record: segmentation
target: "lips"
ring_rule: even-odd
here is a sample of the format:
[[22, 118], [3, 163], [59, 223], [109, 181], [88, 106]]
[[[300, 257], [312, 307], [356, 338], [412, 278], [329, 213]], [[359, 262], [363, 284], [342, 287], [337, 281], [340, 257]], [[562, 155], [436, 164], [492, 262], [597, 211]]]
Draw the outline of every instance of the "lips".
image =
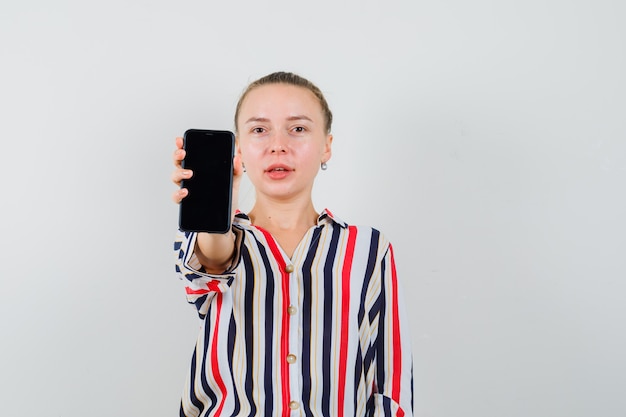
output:
[[288, 176], [293, 170], [288, 166], [281, 164], [275, 164], [266, 168], [265, 172], [270, 178], [275, 179], [282, 179]]
[[285, 165], [281, 164], [273, 164], [266, 168], [266, 172], [276, 172], [291, 171], [293, 170], [289, 167]]

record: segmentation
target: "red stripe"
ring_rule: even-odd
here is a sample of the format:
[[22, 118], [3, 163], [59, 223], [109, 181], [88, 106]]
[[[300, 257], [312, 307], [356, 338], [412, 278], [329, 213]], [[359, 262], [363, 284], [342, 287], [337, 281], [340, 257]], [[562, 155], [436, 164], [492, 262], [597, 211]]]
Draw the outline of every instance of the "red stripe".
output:
[[185, 287], [186, 293], [190, 295], [195, 295], [206, 294], [210, 291], [206, 289], [199, 289], [195, 290], [190, 288], [191, 287]]
[[350, 292], [350, 286], [351, 270], [354, 254], [357, 229], [355, 226], [349, 226], [348, 231], [348, 238], [345, 257], [342, 270], [342, 283], [341, 324], [340, 332], [341, 332], [339, 361], [338, 396], [338, 417], [343, 417], [344, 413], [345, 390], [346, 384], [346, 372], [349, 326]]
[[279, 363], [281, 378], [282, 404], [283, 416], [287, 417], [291, 415], [289, 406], [290, 398], [290, 382], [288, 366], [286, 358], [289, 353], [289, 315], [286, 313], [289, 306], [289, 275], [285, 270], [286, 264], [279, 248], [276, 242], [270, 233], [259, 226], [254, 226], [263, 233], [272, 253], [272, 254], [279, 266], [281, 274], [282, 292], [282, 325], [280, 341], [280, 352]]
[[[393, 248], [390, 246], [392, 281], [392, 323], [393, 365], [392, 390], [391, 394], [394, 401], [399, 404], [400, 402], [401, 372], [401, 366], [402, 350], [400, 336], [400, 326], [398, 304], [398, 285]], [[399, 413], [399, 415], [403, 415], [403, 412]]]
[[217, 309], [215, 321], [215, 326], [212, 341], [211, 352], [212, 374], [222, 395], [222, 399], [214, 416], [220, 416], [227, 396], [227, 391], [219, 370], [218, 357], [218, 339], [219, 327], [223, 295], [219, 292], [216, 297], [216, 305]]
[[207, 289], [193, 289], [190, 287], [185, 287], [186, 293], [190, 295], [197, 295], [206, 294], [210, 292], [222, 292], [221, 290], [219, 281], [215, 280], [213, 280], [205, 283]]

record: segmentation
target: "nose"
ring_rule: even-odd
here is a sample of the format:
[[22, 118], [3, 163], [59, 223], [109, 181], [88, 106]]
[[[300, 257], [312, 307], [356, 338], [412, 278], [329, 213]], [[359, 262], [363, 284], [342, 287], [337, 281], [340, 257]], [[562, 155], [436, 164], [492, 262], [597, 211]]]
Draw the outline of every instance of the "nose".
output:
[[287, 151], [287, 146], [286, 141], [283, 134], [278, 133], [274, 133], [276, 134], [272, 135], [272, 140], [270, 144], [270, 149], [271, 153], [286, 153]]

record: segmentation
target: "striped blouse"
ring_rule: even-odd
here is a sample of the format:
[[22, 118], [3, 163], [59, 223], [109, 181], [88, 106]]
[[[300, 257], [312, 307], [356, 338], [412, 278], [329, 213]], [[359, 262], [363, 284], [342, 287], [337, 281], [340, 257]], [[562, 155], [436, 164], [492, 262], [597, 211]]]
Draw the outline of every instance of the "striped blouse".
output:
[[397, 279], [392, 246], [376, 229], [348, 225], [325, 210], [304, 237], [290, 259], [267, 231], [252, 224], [245, 213], [238, 213], [233, 223], [237, 252], [233, 266], [222, 275], [206, 274], [193, 252], [196, 234], [179, 232], [175, 242], [177, 258], [176, 271], [184, 282], [188, 301], [195, 305], [201, 318], [201, 326], [181, 402], [180, 416], [333, 416], [412, 416], [413, 408], [412, 354], [400, 284]]

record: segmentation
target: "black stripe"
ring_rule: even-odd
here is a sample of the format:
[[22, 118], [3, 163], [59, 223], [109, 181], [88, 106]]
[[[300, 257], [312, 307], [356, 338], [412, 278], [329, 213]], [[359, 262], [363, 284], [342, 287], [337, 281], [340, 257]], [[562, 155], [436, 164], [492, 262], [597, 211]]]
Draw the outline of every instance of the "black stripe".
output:
[[303, 332], [302, 349], [302, 374], [303, 380], [302, 397], [305, 415], [309, 416], [313, 416], [311, 408], [311, 388], [312, 384], [311, 365], [311, 336], [310, 332], [312, 323], [312, 304], [311, 295], [313, 294], [312, 283], [312, 273], [311, 269], [319, 244], [319, 239], [323, 226], [319, 226], [314, 230], [310, 247], [302, 267], [303, 294], [302, 313]]
[[[385, 323], [386, 289], [384, 283], [384, 279], [381, 279], [381, 291], [377, 303], [379, 306], [378, 322], [377, 341], [377, 356], [376, 360], [377, 364], [377, 374], [378, 392], [383, 392], [387, 388], [384, 386], [385, 378], [385, 366], [384, 362], [385, 354]], [[386, 267], [385, 259], [383, 259], [381, 263], [381, 277], [385, 277]]]
[[323, 389], [321, 406], [323, 415], [330, 415], [330, 404], [331, 390], [334, 386], [331, 382], [332, 369], [331, 353], [332, 339], [333, 297], [333, 282], [335, 278], [333, 274], [333, 268], [337, 254], [338, 245], [341, 229], [337, 227], [333, 231], [328, 251], [325, 257], [324, 274], [323, 309], [323, 327], [322, 368]]
[[[248, 248], [245, 245], [242, 249], [243, 266], [245, 273], [239, 278], [245, 279], [245, 283], [239, 283], [244, 285], [245, 290], [244, 295], [245, 322], [244, 327], [245, 331], [246, 351], [246, 371], [244, 384], [247, 400], [251, 407], [250, 416], [255, 416], [257, 413], [257, 406], [253, 399], [253, 385], [252, 372], [254, 364], [253, 361], [254, 342], [253, 333], [253, 298], [256, 276], [255, 276]], [[238, 416], [238, 410], [232, 414]]]
[[[235, 319], [234, 314], [231, 314], [231, 318], [229, 324], [228, 334], [227, 339], [228, 352], [234, 352], [234, 345], [237, 326]], [[234, 397], [234, 404], [233, 415], [238, 415], [241, 407], [240, 402], [238, 391], [235, 389], [233, 389]], [[234, 380], [235, 380], [233, 373], [233, 354], [229, 355], [228, 356], [229, 367], [231, 380], [235, 386]]]
[[384, 413], [385, 417], [392, 417], [392, 407], [391, 398], [387, 396], [382, 396], [382, 406]]
[[380, 232], [372, 228], [372, 232], [370, 242], [368, 258], [360, 299], [358, 315], [358, 324], [360, 329], [365, 315], [365, 309], [367, 292], [372, 275], [377, 262], [377, 258], [376, 256], [378, 249]]
[[[377, 262], [377, 255], [379, 244], [380, 231], [371, 228], [371, 236], [367, 263], [360, 298], [358, 317], [358, 325], [359, 329], [363, 329], [363, 322], [366, 314], [365, 310], [367, 293]], [[369, 345], [365, 353], [365, 357], [360, 356], [356, 366], [360, 366], [363, 374], [363, 381], [365, 381], [366, 377], [375, 358], [375, 350]], [[374, 303], [374, 308], [370, 310], [367, 319], [370, 324], [377, 313], [378, 304]], [[354, 397], [356, 405], [357, 399], [359, 375], [358, 372], [355, 376]], [[359, 347], [358, 355], [364, 354]]]
[[410, 386], [411, 392], [411, 409], [413, 415], [414, 413], [414, 389], [413, 370], [413, 363], [411, 363], [411, 372], [410, 370], [411, 380]]
[[[206, 365], [207, 357], [211, 356], [208, 354], [209, 348], [209, 342], [211, 339], [210, 325], [206, 323], [207, 318], [211, 318], [211, 311], [213, 307], [213, 304], [211, 304], [207, 312], [205, 320], [204, 329], [205, 329], [204, 336], [204, 343], [202, 347], [203, 351], [202, 367], [201, 368], [203, 371], [200, 376], [203, 392], [207, 394], [212, 403], [208, 408], [207, 414], [216, 407], [217, 401], [217, 397], [214, 391], [210, 387], [206, 378], [207, 371], [205, 372], [207, 364]], [[202, 414], [204, 407], [201, 403], [200, 406], [200, 413]]]
[[203, 305], [207, 300], [209, 294], [205, 294], [195, 300], [194, 304], [200, 318], [200, 319], [204, 320], [206, 316], [207, 315], [200, 312]]
[[353, 392], [353, 408], [356, 413], [358, 402], [358, 389], [362, 380], [364, 385], [365, 385], [366, 376], [363, 372], [363, 361], [361, 345], [359, 344], [356, 354], [355, 363], [354, 383]]
[[368, 376], [371, 367], [376, 357], [376, 346], [377, 345], [373, 344], [366, 350], [365, 356], [363, 359], [363, 372], [364, 376]]
[[[195, 385], [196, 363], [197, 358], [196, 353], [196, 349], [194, 349], [191, 362], [190, 375], [189, 374], [190, 381], [190, 385], [189, 398], [192, 404], [198, 408], [202, 408], [202, 403], [198, 399], [195, 394], [194, 386]], [[183, 407], [183, 403], [181, 399], [180, 413], [180, 417], [186, 417]]]
[[265, 338], [263, 342], [265, 350], [264, 382], [263, 386], [265, 390], [264, 415], [268, 416], [272, 415], [274, 406], [273, 402], [272, 353], [272, 343], [274, 330], [273, 327], [274, 317], [273, 310], [275, 287], [275, 282], [270, 262], [264, 245], [255, 236], [255, 240], [258, 248], [259, 253], [262, 259], [266, 274], [266, 289], [265, 310], [265, 317], [260, 319], [265, 321]]

